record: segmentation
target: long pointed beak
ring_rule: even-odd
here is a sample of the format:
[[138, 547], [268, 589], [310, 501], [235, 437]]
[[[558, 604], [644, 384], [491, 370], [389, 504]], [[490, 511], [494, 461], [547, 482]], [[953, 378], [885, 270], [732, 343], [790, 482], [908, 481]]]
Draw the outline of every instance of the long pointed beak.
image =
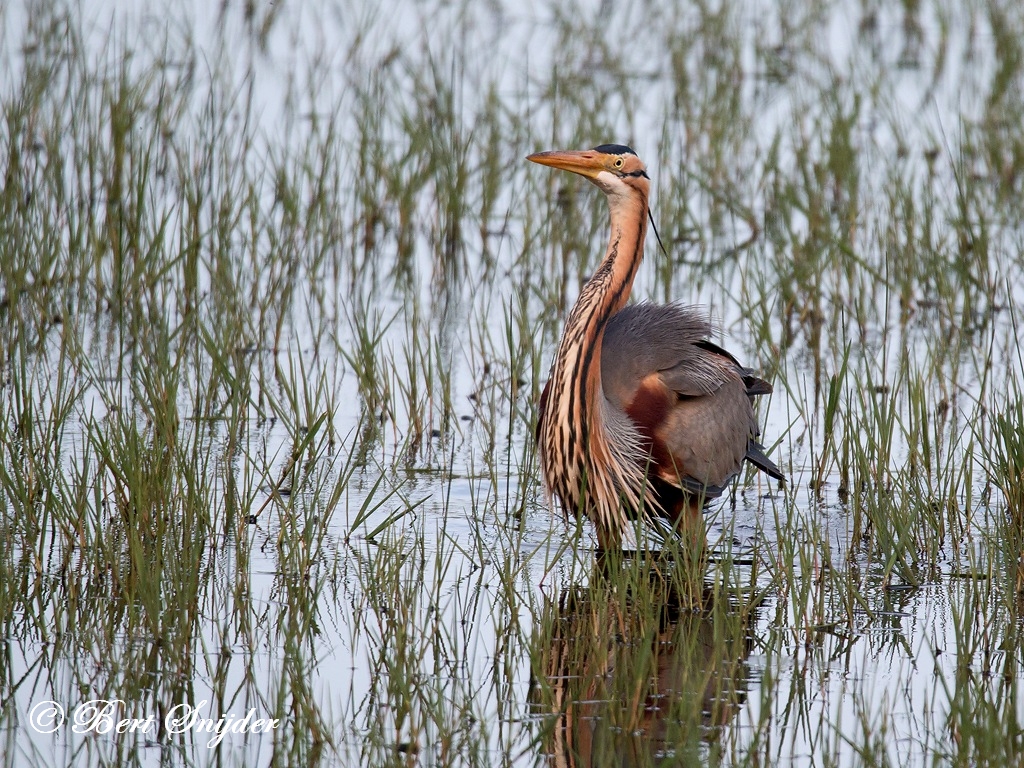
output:
[[548, 151], [532, 154], [527, 157], [529, 161], [559, 169], [570, 171], [581, 175], [589, 179], [595, 178], [604, 168], [602, 158], [599, 154], [589, 150], [579, 151], [562, 150], [560, 151]]

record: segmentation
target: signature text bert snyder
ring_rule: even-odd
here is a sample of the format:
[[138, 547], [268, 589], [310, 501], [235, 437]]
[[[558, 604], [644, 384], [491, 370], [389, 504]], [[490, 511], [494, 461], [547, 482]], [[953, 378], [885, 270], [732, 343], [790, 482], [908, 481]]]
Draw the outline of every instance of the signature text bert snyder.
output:
[[[209, 702], [204, 700], [197, 705], [180, 704], [169, 710], [163, 719], [164, 732], [171, 734], [190, 732], [197, 734], [211, 734], [206, 746], [215, 747], [229, 734], [254, 734], [270, 732], [279, 726], [280, 719], [256, 718], [256, 709], [250, 709], [243, 718], [227, 712], [216, 719], [203, 717], [202, 712]], [[146, 733], [155, 736], [157, 717], [137, 718], [120, 718], [126, 704], [120, 699], [95, 699], [80, 704], [73, 712], [72, 731], [81, 734], [89, 733], [104, 734]], [[29, 712], [29, 724], [39, 733], [53, 733], [63, 725], [66, 718], [63, 707], [55, 701], [46, 701], [36, 704]]]

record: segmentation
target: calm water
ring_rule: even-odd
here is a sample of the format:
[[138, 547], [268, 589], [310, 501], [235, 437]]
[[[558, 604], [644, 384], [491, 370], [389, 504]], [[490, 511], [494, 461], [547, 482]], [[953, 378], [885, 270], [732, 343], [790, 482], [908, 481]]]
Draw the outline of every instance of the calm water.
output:
[[[546, 284], [563, 277], [568, 301], [594, 261], [555, 274], [561, 246], [545, 242], [532, 269], [523, 267], [547, 182], [528, 181], [525, 152], [565, 146], [584, 124], [634, 146], [652, 167], [655, 209], [673, 260], [671, 267], [650, 247], [635, 295], [703, 304], [720, 320], [727, 346], [752, 365], [780, 370], [785, 382], [762, 411], [764, 435], [793, 481], [787, 494], [756, 479], [709, 515], [711, 536], [738, 564], [711, 573], [764, 596], [745, 627], [717, 646], [715, 621], [670, 615], [662, 632], [669, 660], [690, 639], [688, 670], [657, 666], [662, 697], [645, 707], [635, 741], [616, 740], [623, 764], [663, 759], [791, 765], [946, 764], [957, 735], [949, 713], [972, 696], [1021, 724], [1019, 646], [1007, 639], [1000, 563], [990, 542], [998, 509], [978, 487], [955, 496], [973, 511], [968, 529], [949, 533], [935, 571], [916, 588], [858, 544], [842, 478], [833, 471], [815, 494], [809, 485], [824, 433], [820, 390], [839, 366], [798, 331], [784, 352], [758, 346], [756, 327], [764, 320], [773, 339], [785, 338], [782, 289], [760, 302], [755, 288], [777, 253], [770, 237], [751, 250], [731, 251], [749, 235], [742, 207], [770, 231], [774, 176], [749, 185], [744, 174], [771, 154], [782, 170], [801, 164], [800, 135], [815, 135], [829, 110], [851, 113], [860, 169], [859, 220], [879, 227], [894, 177], [919, 179], [949, 202], [958, 194], [949, 166], [933, 158], [955, 153], [991, 109], [1000, 63], [986, 14], [927, 3], [917, 15], [861, 2], [834, 3], [820, 12], [751, 1], [729, 15], [643, 3], [409, 3], [271, 4], [246, 20], [242, 6], [174, 3], [160, 9], [113, 1], [75, 5], [88, 57], [100, 62], [128, 47], [140, 72], [191, 44], [200, 55], [197, 82], [220, 78], [248, 109], [257, 148], [245, 162], [302, 154], [313, 123], [333, 124], [343, 146], [341, 189], [370, 169], [358, 139], [373, 79], [381, 78], [381, 134], [388, 151], [403, 152], [403, 103], [412, 112], [433, 79], [448, 81], [461, 129], [436, 125], [438, 140], [474, 132], [463, 158], [480, 168], [490, 99], [515, 114], [495, 129], [503, 135], [494, 200], [484, 215], [468, 200], [459, 245], [447, 262], [437, 256], [446, 233], [444, 187], [425, 185], [410, 209], [417, 223], [407, 255], [386, 226], [370, 262], [345, 232], [322, 273], [300, 276], [277, 351], [268, 342], [255, 346], [253, 391], [297, 381], [299, 365], [330, 394], [330, 423], [337, 437], [295, 508], [312, 520], [329, 513], [306, 574], [291, 572], [282, 542], [295, 523], [271, 504], [251, 528], [251, 552], [210, 542], [210, 584], [188, 689], [191, 703], [217, 702], [216, 711], [282, 718], [274, 734], [228, 735], [218, 752], [194, 734], [173, 746], [149, 737], [127, 742], [141, 763], [261, 764], [296, 737], [295, 700], [311, 701], [335, 746], [313, 756], [327, 764], [370, 762], [561, 764], [558, 744], [539, 736], [550, 719], [535, 691], [539, 641], [553, 622], [567, 628], [543, 663], [553, 689], [582, 675], [576, 649], [591, 627], [591, 535], [584, 529], [575, 552], [562, 546], [574, 535], [545, 504], [530, 446], [531, 384], [509, 380], [510, 339], [542, 345], [542, 382], [558, 330], [545, 319]], [[852, 346], [851, 360], [865, 386], [897, 387], [901, 362], [955, 372], [954, 393], [928, 392], [929, 408], [946, 396], [954, 406], [934, 430], [949, 461], [985, 466], [968, 441], [986, 391], [975, 349], [936, 353], [936, 331], [964, 317], [924, 295], [909, 321], [898, 290], [899, 274], [868, 232], [861, 233], [863, 274], [846, 280], [827, 273], [827, 327]], [[9, 629], [1, 688], [5, 764], [99, 764], [123, 758], [124, 743], [112, 734], [38, 733], [29, 720], [34, 707], [51, 698], [70, 711], [88, 697], [104, 698], [110, 660], [93, 656], [103, 643], [54, 654], [49, 639]], [[421, 333], [451, 375], [451, 415], [434, 392], [428, 399], [422, 442], [410, 448], [411, 412], [390, 411], [379, 436], [355, 451], [369, 417], [354, 358], [362, 305], [381, 317], [380, 349], [396, 360], [390, 386], [410, 376], [407, 349]], [[225, 456], [226, 426], [197, 418], [189, 385], [178, 393], [182, 431], [208, 443], [214, 472], [254, 482], [262, 504], [293, 447], [283, 420], [253, 417], [235, 454]], [[68, 471], [82, 463], [89, 421], [105, 419], [117, 377], [86, 374], [61, 448]], [[1018, 221], [997, 222], [989, 232], [987, 279], [1004, 308], [1020, 300]], [[695, 756], [678, 750], [673, 700], [705, 692], [691, 668], [712, 669], [717, 687]], [[663, 193], [694, 157], [708, 174], [716, 155], [701, 127], [729, 132], [716, 184], [738, 191], [731, 215], [699, 179], [690, 179], [683, 203]], [[34, 39], [24, 2], [3, 10], [3, 93], [13, 92]], [[997, 313], [980, 340], [1008, 380], [1022, 380], [1010, 311]], [[559, 179], [569, 190], [589, 254], [599, 254], [605, 211], [595, 192]], [[640, 665], [651, 648], [625, 634], [620, 658], [596, 676], [614, 691], [616, 669]], [[292, 580], [307, 578], [316, 621], [295, 631]], [[100, 322], [78, 326], [80, 342], [101, 362], [110, 327]], [[682, 71], [721, 113], [707, 109], [698, 120], [680, 97]], [[59, 343], [38, 352], [39, 401], [45, 408]], [[611, 743], [584, 700], [576, 709], [596, 755]], [[798, 555], [792, 584], [772, 584], [770, 563], [786, 547]], [[335, 506], [327, 504], [331, 486], [357, 451], [357, 467]], [[892, 466], [902, 466], [915, 436], [897, 432], [891, 443]], [[148, 639], [123, 637], [110, 647], [129, 655], [147, 647]], [[509, 333], [505, 325], [518, 301], [530, 323]], [[241, 621], [233, 593], [242, 578], [250, 619]], [[135, 717], [154, 715], [154, 699], [127, 703]], [[60, 558], [43, 543], [40, 576]], [[575, 77], [588, 77], [582, 104], [572, 97]], [[411, 712], [395, 706], [410, 688], [417, 691]], [[849, 104], [851, 81], [865, 82], [858, 104]], [[405, 592], [378, 591], [387, 572]], [[953, 237], [948, 220], [932, 227], [936, 239]], [[856, 586], [857, 598], [837, 586], [839, 571]], [[565, 39], [574, 16], [583, 21], [574, 44]], [[283, 649], [298, 636], [303, 665]], [[365, 500], [381, 504], [353, 528]], [[257, 197], [271, 202], [275, 186], [268, 180]], [[811, 211], [793, 230], [811, 231]]]

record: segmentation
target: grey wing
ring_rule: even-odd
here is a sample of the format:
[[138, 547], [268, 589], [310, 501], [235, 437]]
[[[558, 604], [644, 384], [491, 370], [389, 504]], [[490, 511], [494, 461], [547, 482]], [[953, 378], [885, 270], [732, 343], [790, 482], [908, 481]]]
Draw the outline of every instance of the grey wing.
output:
[[605, 393], [611, 403], [625, 411], [652, 441], [654, 453], [660, 458], [657, 473], [666, 481], [686, 488], [704, 487], [710, 497], [722, 492], [747, 457], [771, 474], [782, 475], [760, 451], [755, 440], [759, 431], [750, 400], [754, 395], [772, 391], [770, 386], [739, 365], [735, 358], [707, 339], [713, 328], [708, 316], [696, 309], [674, 305], [637, 304], [621, 310], [607, 323], [602, 350], [602, 375]]
[[733, 358], [708, 340], [714, 329], [706, 314], [693, 307], [641, 303], [626, 307], [611, 318], [606, 326], [602, 350], [602, 375], [605, 393], [615, 403], [625, 409], [632, 400], [641, 382], [656, 371], [668, 387], [685, 398], [713, 394], [734, 371], [746, 373]]

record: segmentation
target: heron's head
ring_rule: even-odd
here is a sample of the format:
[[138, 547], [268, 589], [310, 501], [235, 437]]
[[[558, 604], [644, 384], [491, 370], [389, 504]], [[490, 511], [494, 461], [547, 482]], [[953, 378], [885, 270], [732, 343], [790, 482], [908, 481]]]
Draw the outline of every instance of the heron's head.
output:
[[645, 165], [630, 147], [616, 144], [605, 144], [589, 150], [578, 151], [570, 150], [540, 152], [526, 157], [532, 162], [576, 173], [587, 178], [611, 197], [621, 196], [626, 197], [639, 193], [646, 199], [649, 192], [649, 180]]

